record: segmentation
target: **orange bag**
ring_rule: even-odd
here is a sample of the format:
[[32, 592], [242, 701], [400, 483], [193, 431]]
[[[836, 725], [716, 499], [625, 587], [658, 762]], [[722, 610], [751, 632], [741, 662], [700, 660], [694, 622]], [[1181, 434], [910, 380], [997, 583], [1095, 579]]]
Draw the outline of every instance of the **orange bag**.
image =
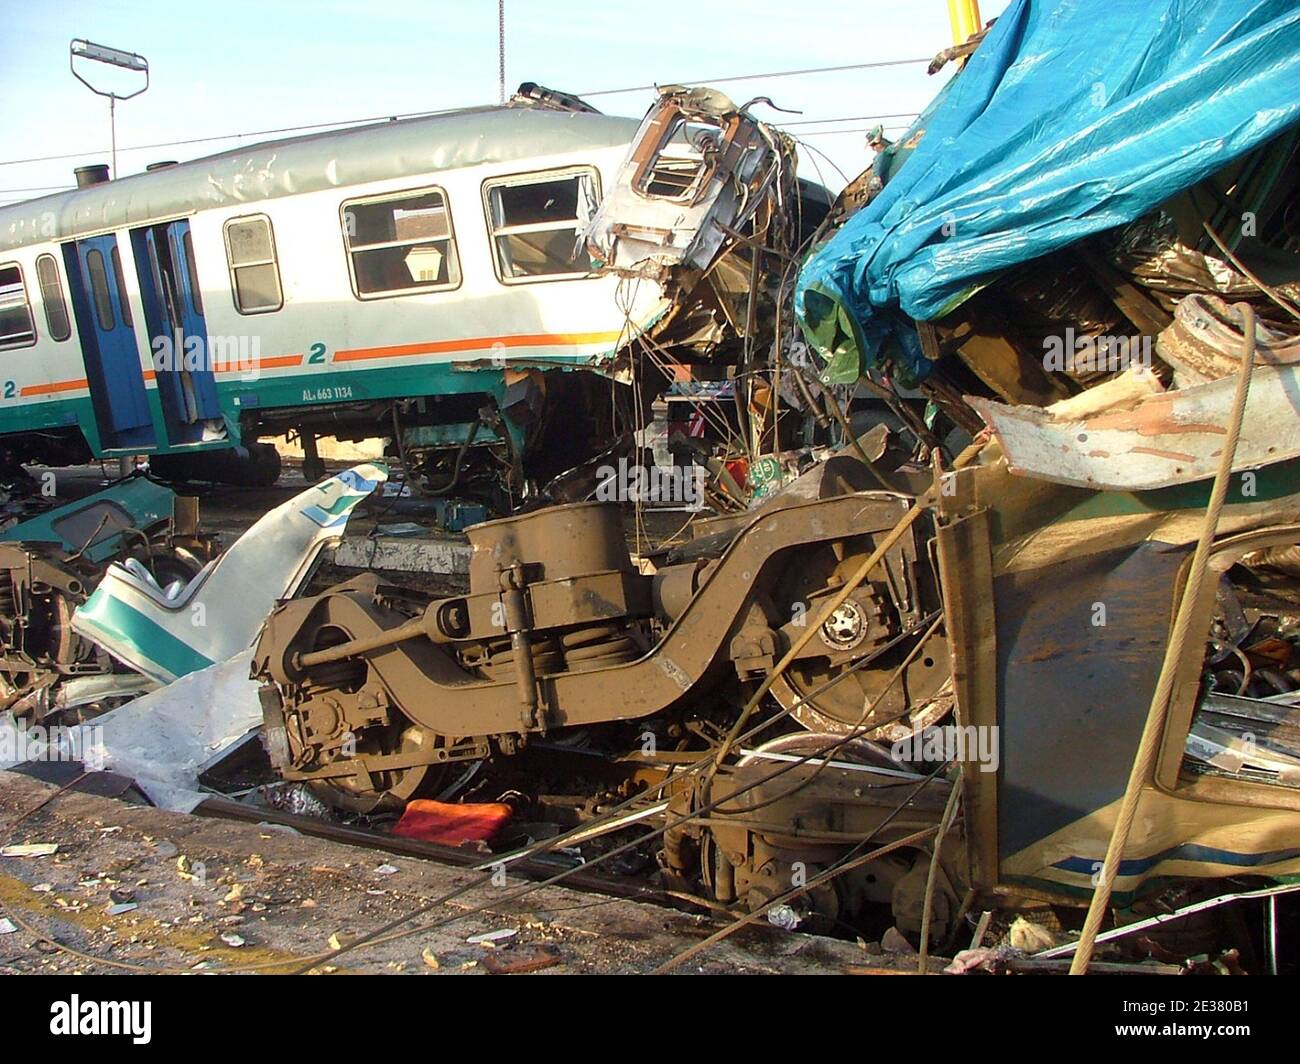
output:
[[503, 803], [476, 803], [456, 804], [416, 798], [408, 803], [401, 817], [392, 830], [393, 835], [448, 845], [458, 845], [463, 842], [479, 840], [488, 841], [497, 834], [511, 816], [511, 807]]

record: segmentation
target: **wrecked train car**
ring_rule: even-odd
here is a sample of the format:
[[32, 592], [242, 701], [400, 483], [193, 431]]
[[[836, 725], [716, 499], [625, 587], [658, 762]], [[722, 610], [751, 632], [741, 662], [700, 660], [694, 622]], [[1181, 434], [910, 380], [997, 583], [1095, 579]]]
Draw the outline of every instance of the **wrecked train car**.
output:
[[[149, 455], [154, 473], [253, 482], [273, 480], [279, 462], [259, 436], [300, 433], [312, 480], [324, 475], [314, 447], [315, 436], [379, 437], [436, 491], [485, 496], [503, 508], [629, 431], [630, 390], [609, 385], [621, 353], [626, 367], [634, 340], [653, 344], [658, 364], [734, 362], [736, 314], [714, 287], [694, 302], [651, 278], [632, 286], [598, 267], [580, 237], [616, 176], [638, 126], [541, 87], [526, 84], [508, 106], [477, 108], [269, 142], [112, 181], [90, 172], [77, 190], [0, 209], [0, 344], [10, 365], [0, 429], [10, 460], [63, 463], [115, 455]], [[743, 167], [750, 196], [718, 206], [718, 221], [763, 236], [752, 216], [793, 213], [772, 175], [792, 169], [790, 146], [735, 109], [709, 118], [716, 142], [692, 144], [718, 182]], [[678, 162], [664, 163], [637, 197], [680, 202]], [[745, 236], [716, 231], [694, 265], [701, 271]], [[670, 336], [662, 327], [684, 307], [693, 324]], [[667, 382], [654, 366], [638, 387], [654, 392]]]
[[[1298, 109], [1284, 86], [1299, 66], [1296, 11], [1262, 4], [1179, 6], [1179, 35], [1166, 34], [1167, 4], [1106, 18], [1089, 9], [1016, 3], [983, 35], [966, 68], [838, 207], [843, 224], [805, 264], [796, 297], [802, 328], [819, 357], [821, 383], [862, 378], [926, 404], [940, 438], [984, 442], [979, 461], [950, 475], [936, 528], [958, 722], [999, 732], [998, 769], [963, 772], [971, 881], [982, 892], [1086, 900], [1101, 875], [1110, 899], [1124, 907], [1177, 880], [1294, 875], [1300, 828], [1294, 791], [1299, 677], [1294, 610], [1300, 590], [1294, 568], [1296, 467], [1289, 426], [1296, 425], [1297, 240], [1292, 221], [1300, 193]], [[1204, 559], [1191, 549], [1217, 518]], [[1227, 492], [1221, 512], [1210, 494], [1215, 475]], [[1240, 434], [1232, 430], [1237, 389], [1241, 389]], [[1090, 56], [1109, 56], [1106, 71], [1092, 71]]]
[[[972, 905], [1078, 904], [1089, 896], [1123, 806], [1139, 811], [1113, 872], [1113, 904], [1138, 911], [1171, 884], [1187, 898], [1300, 873], [1298, 780], [1300, 451], [1288, 441], [1296, 410], [1295, 204], [1297, 107], [1279, 75], [1299, 63], [1291, 12], [1251, 21], [1207, 4], [1197, 33], [1159, 39], [1160, 12], [1127, 33], [1160, 41], [1088, 112], [1056, 106], [1092, 85], [1069, 61], [1038, 62], [1068, 28], [1072, 40], [1110, 31], [1071, 7], [1065, 29], [1035, 5], [1015, 4], [985, 36], [962, 73], [906, 139], [887, 176], [805, 262], [796, 303], [818, 361], [816, 384], [872, 382], [935, 429], [901, 466], [858, 442], [746, 515], [698, 523], [691, 541], [634, 565], [611, 507], [562, 508], [474, 528], [469, 595], [424, 600], [366, 577], [276, 610], [254, 653], [272, 756], [284, 778], [309, 782], [351, 808], [403, 802], [440, 780], [445, 763], [526, 759], [549, 744], [575, 744], [661, 801], [664, 873], [718, 903], [759, 912], [794, 905], [809, 919], [850, 921], [881, 905], [902, 930], [942, 942]], [[689, 262], [693, 237], [679, 247], [614, 201], [597, 231], [612, 265], [657, 273]], [[1168, 85], [1201, 84], [1195, 122], [1173, 121]], [[1150, 772], [1130, 775], [1146, 734], [1154, 744]], [[1033, 100], [1050, 102], [1054, 123], [1027, 115]], [[1069, 150], [1084, 122], [1095, 152]], [[648, 144], [675, 120], [671, 96]]]
[[[1016, 3], [971, 52], [970, 62], [859, 198], [841, 203], [803, 267], [795, 306], [817, 363], [794, 359], [783, 292], [799, 247], [770, 206], [788, 196], [788, 174], [749, 165], [768, 140], [732, 102], [694, 91], [667, 89], [635, 137], [614, 189], [583, 234], [593, 257], [627, 289], [650, 280], [665, 298], [643, 348], [697, 332], [707, 349], [725, 323], [777, 392], [789, 373], [831, 410], [835, 386], [886, 394], [914, 432], [902, 449], [881, 426], [859, 438], [841, 410], [842, 449], [746, 511], [693, 521], [683, 540], [632, 555], [618, 504], [584, 501], [472, 526], [468, 586], [453, 594], [402, 587], [375, 572], [274, 606], [251, 651], [265, 746], [281, 782], [356, 816], [445, 815], [440, 803], [503, 795], [491, 815], [548, 829], [535, 853], [645, 825], [649, 830], [596, 858], [631, 849], [676, 898], [793, 928], [896, 927], [924, 947], [955, 944], [971, 909], [1046, 910], [1068, 925], [1091, 895], [1124, 920], [1300, 876], [1300, 447], [1294, 436], [1300, 313], [1295, 304], [1296, 105], [1257, 83], [1246, 105], [1231, 76], [1292, 65], [1295, 15], [1227, 23], [1215, 6], [1187, 39], [1145, 49], [1096, 116], [1056, 105], [1081, 83], [1078, 68], [1041, 61], [1065, 30], [1034, 5]], [[116, 571], [82, 616], [119, 601], [165, 618], [169, 597]], [[1173, 121], [1189, 84], [1203, 85], [1194, 122]], [[224, 684], [247, 657], [245, 629], [219, 669]], [[97, 637], [124, 648], [132, 633], [110, 622]], [[1107, 32], [1102, 20], [1068, 27], [1072, 38]]]

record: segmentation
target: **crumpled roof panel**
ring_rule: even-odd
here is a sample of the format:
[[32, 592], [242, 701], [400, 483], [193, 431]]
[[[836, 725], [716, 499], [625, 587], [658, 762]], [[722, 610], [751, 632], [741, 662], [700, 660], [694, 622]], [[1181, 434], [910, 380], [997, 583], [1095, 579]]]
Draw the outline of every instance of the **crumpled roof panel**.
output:
[[0, 208], [0, 250], [150, 222], [203, 209], [253, 204], [283, 196], [493, 163], [509, 163], [628, 144], [636, 129], [636, 120], [595, 114], [510, 106], [468, 109], [336, 130], [243, 146], [151, 173], [144, 173]]

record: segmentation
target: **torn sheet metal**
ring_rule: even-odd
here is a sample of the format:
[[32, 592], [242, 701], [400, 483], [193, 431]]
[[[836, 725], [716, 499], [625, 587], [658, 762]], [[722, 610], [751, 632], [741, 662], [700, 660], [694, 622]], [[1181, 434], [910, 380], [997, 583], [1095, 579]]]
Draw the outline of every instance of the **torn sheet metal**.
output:
[[777, 133], [715, 90], [665, 86], [641, 125], [613, 188], [609, 189], [583, 235], [593, 258], [620, 273], [655, 277], [672, 267], [706, 268], [735, 231], [742, 229], [766, 203], [765, 193], [776, 177], [782, 154]]
[[251, 650], [246, 649], [230, 659], [191, 673], [167, 686], [102, 715], [94, 720], [95, 748], [87, 756], [87, 761], [134, 779], [141, 790], [157, 807], [189, 813], [204, 797], [197, 784], [199, 770], [261, 725], [262, 715], [257, 684], [250, 679]]
[[[1080, 419], [1061, 419], [1038, 407], [1007, 405], [974, 396], [967, 399], [999, 439], [1011, 473], [1066, 485], [1129, 491], [1149, 490], [1211, 478], [1216, 472], [1236, 385], [1232, 377], [1201, 385], [1158, 394], [1127, 408], [1106, 410]], [[1233, 468], [1237, 472], [1300, 457], [1300, 366], [1264, 366], [1255, 368], [1243, 421], [1246, 426], [1237, 448]]]
[[1227, 729], [1216, 726], [1204, 720], [1196, 720], [1190, 729], [1186, 744], [1188, 756], [1230, 774], [1240, 774], [1245, 770], [1271, 775], [1282, 784], [1293, 786], [1300, 785], [1300, 758], [1270, 748], [1264, 744], [1251, 741]]
[[1163, 208], [1144, 216], [1122, 229], [1108, 256], [1110, 263], [1146, 288], [1173, 298], [1192, 293], [1213, 292], [1232, 299], [1250, 298], [1258, 292], [1255, 285], [1223, 259], [1196, 249], [1180, 238], [1176, 221]]
[[277, 600], [294, 595], [322, 549], [339, 541], [352, 510], [388, 477], [385, 466], [364, 463], [314, 486], [266, 514], [225, 553], [186, 584], [161, 588], [143, 566], [129, 562], [111, 566], [97, 589], [72, 617], [73, 630], [103, 646], [115, 657], [163, 685], [247, 649]]
[[57, 712], [101, 702], [107, 699], [135, 698], [156, 689], [158, 685], [152, 680], [138, 673], [110, 673], [72, 677], [60, 684], [48, 701], [48, 712]]
[[173, 491], [142, 476], [125, 480], [97, 493], [23, 520], [0, 533], [0, 542], [51, 543], [68, 552], [78, 552], [87, 562], [98, 563], [109, 559], [120, 550], [133, 530], [146, 530], [173, 519], [176, 497]]

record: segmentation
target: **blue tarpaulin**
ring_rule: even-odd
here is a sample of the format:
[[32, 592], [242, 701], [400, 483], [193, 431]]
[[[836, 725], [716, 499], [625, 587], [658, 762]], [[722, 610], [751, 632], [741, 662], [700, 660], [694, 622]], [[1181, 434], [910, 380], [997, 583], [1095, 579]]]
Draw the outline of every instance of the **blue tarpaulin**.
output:
[[1005, 269], [1137, 218], [1300, 120], [1300, 0], [1014, 0], [960, 73], [903, 139], [919, 138], [915, 148], [879, 194], [803, 265], [796, 293], [796, 311], [808, 339], [835, 365], [874, 365], [891, 338], [907, 376], [922, 377], [928, 369], [907, 319], [932, 320], [948, 312]]

